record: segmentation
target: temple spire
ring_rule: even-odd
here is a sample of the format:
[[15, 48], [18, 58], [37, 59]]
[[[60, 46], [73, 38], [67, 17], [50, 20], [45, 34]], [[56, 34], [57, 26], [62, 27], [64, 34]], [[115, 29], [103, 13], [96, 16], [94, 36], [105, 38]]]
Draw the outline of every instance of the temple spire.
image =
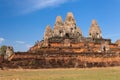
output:
[[47, 25], [44, 35], [44, 40], [46, 40], [52, 37], [53, 33], [52, 29], [51, 29], [50, 25]]
[[68, 12], [66, 18], [65, 23], [68, 23], [70, 25], [71, 24], [75, 24], [76, 26], [76, 21], [75, 20], [72, 12]]
[[57, 16], [56, 19], [55, 26], [59, 26], [63, 25], [62, 17], [61, 16]]
[[67, 33], [74, 33], [76, 28], [76, 21], [75, 20], [72, 12], [68, 12], [70, 13], [67, 13], [66, 19], [64, 25], [66, 32]]
[[89, 31], [89, 37], [94, 38], [99, 38], [97, 39], [102, 38], [102, 33], [99, 26], [98, 25], [96, 20], [92, 20], [92, 24]]
[[92, 25], [98, 25], [96, 20], [92, 20]]

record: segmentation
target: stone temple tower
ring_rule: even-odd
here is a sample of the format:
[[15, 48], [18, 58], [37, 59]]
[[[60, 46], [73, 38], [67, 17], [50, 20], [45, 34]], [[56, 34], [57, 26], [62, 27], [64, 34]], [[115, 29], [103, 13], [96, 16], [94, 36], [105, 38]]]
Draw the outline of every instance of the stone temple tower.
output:
[[95, 19], [94, 21], [93, 19], [92, 24], [89, 31], [89, 37], [94, 39], [98, 39], [102, 38], [102, 33], [100, 29], [98, 24], [97, 23]]
[[47, 40], [53, 36], [53, 32], [50, 26], [51, 25], [47, 25], [44, 35], [44, 40]]
[[66, 17], [65, 23], [64, 24], [66, 32], [67, 33], [74, 33], [76, 28], [76, 22], [72, 13], [73, 12], [69, 12]]
[[57, 16], [56, 21], [54, 27], [54, 34], [52, 35], [57, 36], [63, 37], [65, 33], [64, 30], [62, 18], [61, 16]]

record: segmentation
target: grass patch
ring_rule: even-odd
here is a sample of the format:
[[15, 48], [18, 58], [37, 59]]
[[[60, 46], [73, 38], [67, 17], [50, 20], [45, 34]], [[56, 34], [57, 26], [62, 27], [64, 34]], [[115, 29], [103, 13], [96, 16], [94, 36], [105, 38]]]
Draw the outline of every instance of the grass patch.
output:
[[120, 80], [120, 67], [110, 67], [108, 68], [94, 68], [78, 69], [40, 69], [34, 70], [36, 69], [29, 70], [25, 69], [27, 70], [22, 69], [20, 70], [21, 69], [11, 70], [0, 70], [0, 80]]

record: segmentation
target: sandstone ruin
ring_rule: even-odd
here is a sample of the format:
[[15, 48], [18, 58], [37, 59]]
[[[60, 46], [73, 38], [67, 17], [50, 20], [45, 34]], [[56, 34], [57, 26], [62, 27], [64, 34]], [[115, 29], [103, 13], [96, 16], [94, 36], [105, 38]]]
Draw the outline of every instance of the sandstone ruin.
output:
[[8, 54], [11, 53], [9, 49], [11, 49], [12, 48], [8, 48], [7, 51], [7, 57], [5, 61], [1, 55], [0, 58], [0, 64], [3, 69], [3, 67], [12, 68], [23, 68], [28, 69], [35, 68], [33, 69], [44, 68], [77, 68], [96, 67], [101, 67], [116, 66], [120, 66], [120, 40], [118, 40], [114, 43], [111, 42], [111, 39], [107, 39], [103, 38], [101, 29], [96, 20], [92, 20], [92, 22], [89, 30], [88, 37], [86, 37], [82, 34], [82, 30], [76, 24], [75, 18], [71, 12], [69, 12], [66, 17], [65, 21], [64, 22], [61, 16], [57, 16], [55, 22], [53, 30], [48, 24], [47, 26], [44, 33], [44, 37], [43, 40], [37, 42], [34, 46], [30, 48], [28, 52], [17, 52], [14, 54]]
[[[77, 26], [76, 23], [75, 19], [72, 13], [70, 12], [69, 12], [66, 17], [65, 21], [63, 21], [61, 16], [57, 16], [54, 27], [54, 29], [51, 29], [49, 25], [46, 28], [44, 36], [44, 40], [39, 42], [38, 44], [35, 44], [35, 46], [31, 47], [29, 51], [34, 52], [34, 51], [38, 51], [43, 48], [47, 48], [52, 49], [52, 48], [56, 49], [61, 48], [61, 50], [65, 50], [65, 46], [67, 48], [71, 48], [71, 51], [76, 52], [80, 52], [78, 53], [83, 52], [109, 52], [120, 53], [120, 49], [119, 47], [120, 41], [115, 42], [117, 43], [113, 43], [112, 44], [111, 39], [104, 39], [102, 36], [102, 32], [99, 25], [98, 24], [96, 20], [92, 20], [92, 22], [89, 30], [88, 37], [84, 37], [80, 28], [80, 27]], [[74, 48], [78, 48], [79, 49], [74, 49]], [[67, 49], [66, 50], [67, 52]]]

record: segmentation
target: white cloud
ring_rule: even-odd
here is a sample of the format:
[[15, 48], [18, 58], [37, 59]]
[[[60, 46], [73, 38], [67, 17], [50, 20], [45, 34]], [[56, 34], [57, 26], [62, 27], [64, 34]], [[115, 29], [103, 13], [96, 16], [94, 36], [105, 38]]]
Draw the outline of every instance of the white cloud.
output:
[[16, 43], [21, 44], [25, 44], [25, 42], [23, 41], [16, 41]]
[[34, 45], [26, 44], [26, 46], [28, 49]]
[[17, 41], [14, 41], [17, 43], [16, 50], [19, 51], [22, 49], [23, 49], [23, 52], [25, 48], [25, 51], [30, 49], [29, 48], [33, 46], [33, 45], [30, 44], [24, 41], [19, 41], [21, 40]]
[[4, 38], [0, 38], [0, 43], [4, 42], [6, 40]]
[[23, 14], [25, 14], [35, 11], [45, 8], [51, 7], [55, 7], [65, 3], [68, 2], [75, 1], [73, 0], [3, 0], [3, 1], [5, 5], [3, 6], [7, 5], [6, 6], [10, 8], [8, 9], [11, 9], [15, 12], [19, 12]]
[[27, 5], [23, 7], [27, 8], [24, 10], [23, 9], [23, 13], [26, 13], [34, 11], [48, 7], [52, 7], [59, 6], [59, 5], [64, 3], [68, 1], [69, 0], [34, 0], [36, 1], [30, 0], [28, 0], [26, 1]]

